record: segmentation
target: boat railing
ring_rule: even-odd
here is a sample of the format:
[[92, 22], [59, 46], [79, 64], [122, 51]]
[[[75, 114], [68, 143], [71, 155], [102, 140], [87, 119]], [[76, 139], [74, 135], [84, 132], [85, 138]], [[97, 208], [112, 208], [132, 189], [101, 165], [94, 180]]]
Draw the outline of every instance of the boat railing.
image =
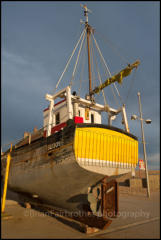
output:
[[[43, 128], [38, 129], [34, 132], [26, 132], [24, 133], [24, 137], [23, 137], [19, 139], [15, 139], [13, 140], [9, 143], [3, 144], [1, 147], [1, 155], [3, 155], [4, 154], [3, 149], [6, 148], [12, 144], [12, 147], [13, 145], [14, 149], [16, 149], [24, 145], [29, 144], [33, 141], [40, 138], [40, 137], [44, 136], [44, 132], [47, 128], [50, 125], [48, 124], [42, 127]], [[51, 127], [53, 126], [53, 123], [50, 123]], [[8, 148], [7, 153], [9, 150]]]

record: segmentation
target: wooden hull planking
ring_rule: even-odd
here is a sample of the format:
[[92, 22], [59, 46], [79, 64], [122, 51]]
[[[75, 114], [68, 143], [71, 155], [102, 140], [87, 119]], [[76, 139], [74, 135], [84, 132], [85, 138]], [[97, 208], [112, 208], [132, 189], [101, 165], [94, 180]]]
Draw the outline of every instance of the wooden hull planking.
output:
[[[30, 195], [37, 195], [41, 201], [70, 211], [78, 211], [82, 210], [83, 205], [88, 205], [88, 188], [96, 185], [100, 183], [104, 176], [108, 176], [112, 179], [120, 175], [131, 171], [131, 169], [136, 167], [138, 155], [138, 147], [137, 140], [131, 135], [116, 131], [116, 129], [108, 129], [107, 127], [89, 124], [76, 124], [78, 125], [69, 124], [66, 128], [46, 138], [42, 137], [32, 142], [18, 148], [13, 148], [11, 155], [12, 160], [11, 162], [9, 179], [8, 184], [9, 188], [17, 192], [26, 193]], [[4, 162], [6, 158], [5, 154], [2, 159], [2, 170], [4, 173], [5, 166]], [[112, 161], [110, 161], [110, 157], [115, 155], [115, 160], [113, 156]], [[113, 148], [117, 144], [119, 148]], [[108, 140], [112, 138], [112, 142]], [[128, 142], [130, 143], [128, 147]]]

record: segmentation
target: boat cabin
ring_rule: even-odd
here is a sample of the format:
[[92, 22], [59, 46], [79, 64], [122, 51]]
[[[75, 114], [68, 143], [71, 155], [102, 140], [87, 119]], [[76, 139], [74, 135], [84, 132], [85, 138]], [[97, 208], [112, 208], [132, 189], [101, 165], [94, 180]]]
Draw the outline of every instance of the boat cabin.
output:
[[[54, 133], [61, 130], [62, 129], [66, 126], [66, 122], [70, 119], [73, 119], [76, 124], [79, 123], [90, 123], [101, 124], [101, 112], [104, 112], [103, 111], [108, 113], [108, 125], [111, 125], [112, 121], [116, 116], [117, 114], [121, 112], [122, 114], [123, 121], [125, 125], [125, 130], [129, 132], [128, 126], [125, 109], [124, 106], [120, 109], [117, 110], [109, 107], [109, 106], [96, 103], [94, 101], [88, 100], [87, 101], [88, 97], [87, 95], [86, 99], [80, 97], [76, 95], [76, 91], [75, 93], [74, 91], [72, 95], [70, 86], [67, 86], [67, 87], [61, 90], [57, 93], [53, 95], [47, 94], [46, 95], [46, 100], [50, 101], [49, 107], [44, 110], [43, 113], [43, 117], [44, 121], [43, 124], [44, 132], [44, 136], [49, 136]], [[56, 102], [57, 99], [61, 99], [61, 100]]]
[[[76, 95], [76, 91], [71, 94], [71, 91], [69, 85], [68, 87], [60, 91], [56, 94], [52, 96], [53, 95], [46, 94], [46, 99], [50, 101], [50, 103], [49, 107], [44, 110], [43, 113], [43, 117], [44, 121], [43, 125], [45, 133], [45, 136], [48, 136], [53, 133], [59, 131], [65, 127], [66, 125], [67, 120], [72, 119], [73, 119], [75, 123], [94, 123], [101, 124], [101, 112], [104, 108], [104, 106], [99, 104], [93, 103], [91, 101], [81, 98]], [[61, 99], [60, 101], [56, 102], [57, 98]]]

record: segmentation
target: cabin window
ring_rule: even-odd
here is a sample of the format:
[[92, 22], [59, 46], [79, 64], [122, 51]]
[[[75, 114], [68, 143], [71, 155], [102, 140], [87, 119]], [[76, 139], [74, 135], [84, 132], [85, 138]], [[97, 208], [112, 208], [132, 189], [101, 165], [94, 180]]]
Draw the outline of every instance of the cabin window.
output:
[[56, 125], [60, 123], [60, 113], [57, 113], [56, 116]]
[[94, 123], [94, 114], [91, 114], [91, 123]]

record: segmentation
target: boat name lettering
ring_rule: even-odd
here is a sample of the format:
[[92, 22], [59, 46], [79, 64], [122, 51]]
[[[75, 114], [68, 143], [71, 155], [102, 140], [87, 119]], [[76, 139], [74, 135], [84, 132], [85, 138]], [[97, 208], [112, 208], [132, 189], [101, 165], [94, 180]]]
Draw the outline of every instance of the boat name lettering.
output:
[[61, 142], [59, 141], [57, 142], [56, 142], [48, 146], [48, 150], [57, 148], [61, 146]]

